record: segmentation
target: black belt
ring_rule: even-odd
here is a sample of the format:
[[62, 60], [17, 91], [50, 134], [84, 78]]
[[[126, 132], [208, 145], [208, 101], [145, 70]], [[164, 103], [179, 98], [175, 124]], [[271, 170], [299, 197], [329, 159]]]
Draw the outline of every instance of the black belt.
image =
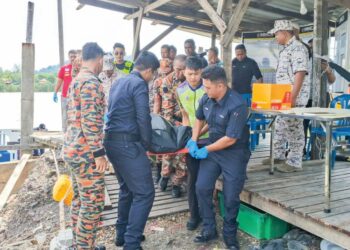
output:
[[121, 133], [120, 133], [109, 132], [105, 134], [105, 138], [103, 139], [110, 141], [124, 141], [133, 142], [140, 141], [140, 136], [127, 134]]

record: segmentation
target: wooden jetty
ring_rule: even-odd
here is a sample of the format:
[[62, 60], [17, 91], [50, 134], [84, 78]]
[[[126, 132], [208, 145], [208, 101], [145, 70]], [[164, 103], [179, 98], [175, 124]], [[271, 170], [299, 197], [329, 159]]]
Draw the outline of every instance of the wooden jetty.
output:
[[[320, 237], [328, 240], [347, 249], [350, 249], [350, 162], [336, 162], [332, 175], [331, 188], [331, 213], [324, 213], [324, 161], [308, 161], [303, 163], [304, 170], [301, 172], [285, 174], [277, 172], [273, 175], [269, 175], [269, 166], [262, 166], [260, 162], [270, 156], [269, 147], [266, 142], [269, 138], [259, 145], [252, 155], [248, 165], [248, 178], [241, 196], [241, 200], [246, 203], [275, 216]], [[156, 188], [156, 198], [150, 216], [152, 218], [179, 212], [188, 211], [188, 207], [186, 197], [176, 199], [172, 198], [170, 190], [162, 193]], [[117, 203], [119, 186], [114, 175], [106, 175], [107, 192], [110, 198], [111, 206], [107, 207], [103, 213], [102, 222], [102, 226], [106, 226], [115, 224], [117, 217]], [[62, 134], [55, 132], [39, 132], [33, 134], [34, 141], [52, 147], [59, 148], [63, 141]], [[217, 189], [222, 190], [222, 181], [218, 180], [216, 185]]]

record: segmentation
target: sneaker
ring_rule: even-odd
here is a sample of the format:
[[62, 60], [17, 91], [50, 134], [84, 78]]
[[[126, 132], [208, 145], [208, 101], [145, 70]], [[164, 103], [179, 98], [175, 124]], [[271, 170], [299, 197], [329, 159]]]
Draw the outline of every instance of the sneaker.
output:
[[160, 180], [159, 184], [160, 188], [160, 190], [164, 192], [165, 191], [166, 191], [169, 179], [169, 177], [161, 177]]
[[286, 163], [283, 163], [283, 164], [276, 167], [276, 170], [283, 173], [289, 173], [293, 172], [302, 171], [302, 168], [297, 168]]
[[[271, 165], [271, 159], [270, 157], [266, 159], [265, 158], [262, 162], [262, 165]], [[276, 159], [274, 159], [274, 164], [280, 164], [284, 163], [284, 160]]]
[[95, 246], [94, 250], [106, 250], [106, 247], [103, 245], [99, 245]]
[[176, 185], [173, 185], [172, 192], [172, 197], [175, 198], [180, 198], [181, 196], [181, 187]]

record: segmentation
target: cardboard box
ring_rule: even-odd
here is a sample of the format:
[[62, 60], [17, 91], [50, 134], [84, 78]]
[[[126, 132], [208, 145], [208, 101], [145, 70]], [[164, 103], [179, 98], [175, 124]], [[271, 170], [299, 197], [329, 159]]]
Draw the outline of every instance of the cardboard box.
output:
[[252, 109], [263, 109], [284, 110], [291, 109], [291, 98], [292, 84], [281, 84], [257, 83], [253, 83], [252, 104]]

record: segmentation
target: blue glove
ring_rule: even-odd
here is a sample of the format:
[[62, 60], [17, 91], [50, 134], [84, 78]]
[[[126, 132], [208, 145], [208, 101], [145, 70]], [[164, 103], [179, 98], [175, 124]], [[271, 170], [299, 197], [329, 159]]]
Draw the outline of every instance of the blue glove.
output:
[[199, 159], [204, 159], [208, 157], [208, 151], [206, 147], [204, 147], [200, 149], [195, 152], [195, 154], [194, 158]]
[[53, 96], [53, 100], [56, 104], [58, 101], [58, 97], [56, 91]]
[[198, 147], [196, 141], [195, 141], [191, 139], [189, 139], [185, 147], [189, 150], [189, 154], [193, 157], [195, 157], [195, 153], [198, 149]]

